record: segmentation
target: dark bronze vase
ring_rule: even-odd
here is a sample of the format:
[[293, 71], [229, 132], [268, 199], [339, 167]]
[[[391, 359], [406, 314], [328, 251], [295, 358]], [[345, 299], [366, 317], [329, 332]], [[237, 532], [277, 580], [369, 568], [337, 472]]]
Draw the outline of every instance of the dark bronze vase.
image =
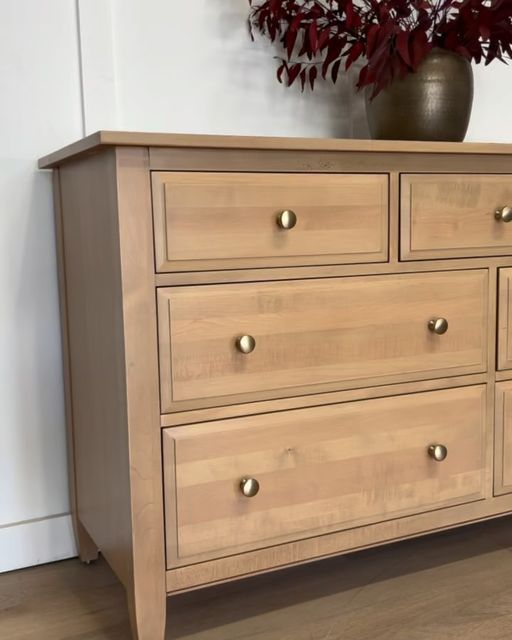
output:
[[371, 136], [375, 139], [437, 141], [462, 141], [466, 134], [470, 118], [473, 100], [473, 74], [471, 64], [459, 55], [442, 49], [433, 49], [420, 66], [416, 73], [411, 73], [403, 79], [395, 81], [372, 100], [370, 88], [366, 94], [366, 111]]

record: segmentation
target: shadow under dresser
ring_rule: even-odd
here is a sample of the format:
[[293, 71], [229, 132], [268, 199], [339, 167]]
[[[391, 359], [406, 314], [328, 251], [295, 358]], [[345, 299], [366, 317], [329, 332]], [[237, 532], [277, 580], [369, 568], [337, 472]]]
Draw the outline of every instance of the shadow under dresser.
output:
[[40, 168], [53, 168], [73, 520], [81, 559], [90, 563], [101, 551], [125, 587], [135, 640], [164, 640], [167, 595], [506, 514], [512, 512], [512, 149], [512, 145], [255, 138], [111, 132], [99, 132], [40, 160]]

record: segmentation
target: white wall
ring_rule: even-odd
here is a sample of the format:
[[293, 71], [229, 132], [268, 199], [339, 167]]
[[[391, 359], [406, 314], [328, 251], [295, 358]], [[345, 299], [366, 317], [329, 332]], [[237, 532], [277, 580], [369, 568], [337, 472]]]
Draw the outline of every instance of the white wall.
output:
[[[266, 135], [368, 137], [362, 97], [353, 93], [354, 74], [335, 88], [330, 85], [318, 85], [318, 91], [301, 94], [298, 88], [287, 89], [276, 82], [272, 45], [259, 39], [254, 44], [248, 39], [246, 21], [248, 10], [248, 0], [196, 0], [177, 4], [169, 0], [111, 0], [113, 14], [115, 67], [119, 128], [139, 130]], [[489, 67], [475, 67], [475, 98], [473, 116], [467, 140], [512, 141], [512, 119], [509, 115], [512, 96], [512, 69], [506, 65], [495, 63]]]
[[[275, 81], [275, 63], [270, 46], [264, 42], [250, 43], [246, 29], [247, 0], [197, 0], [178, 4], [167, 0], [0, 0], [0, 262], [2, 301], [0, 309], [0, 517], [0, 571], [72, 555], [74, 551], [69, 521], [66, 479], [64, 422], [50, 175], [34, 169], [37, 157], [99, 128], [181, 132], [311, 136], [366, 136], [362, 99], [351, 91], [352, 76], [335, 87], [322, 86], [313, 94], [283, 87]], [[512, 141], [512, 119], [508, 116], [512, 95], [512, 69], [496, 64], [488, 68], [477, 68], [474, 112], [468, 140]]]
[[50, 174], [36, 171], [36, 158], [49, 150], [82, 135], [82, 124], [75, 5], [67, 0], [22, 0], [16, 1], [0, 0], [0, 290], [2, 295], [0, 305], [0, 553], [0, 571], [74, 553], [69, 525], [68, 508], [58, 309]]

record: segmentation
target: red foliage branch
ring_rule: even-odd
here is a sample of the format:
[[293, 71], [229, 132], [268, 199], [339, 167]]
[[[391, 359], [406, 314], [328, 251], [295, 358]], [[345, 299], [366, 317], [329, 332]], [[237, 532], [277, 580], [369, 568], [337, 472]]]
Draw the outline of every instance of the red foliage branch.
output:
[[342, 70], [348, 70], [359, 58], [364, 60], [357, 83], [358, 88], [373, 86], [373, 97], [394, 80], [416, 70], [432, 48], [437, 47], [457, 53], [470, 61], [489, 63], [496, 59], [504, 62], [512, 56], [512, 0], [249, 0], [250, 8], [249, 25], [272, 41], [281, 43], [284, 49], [277, 72], [278, 80], [290, 86], [299, 80], [303, 89], [308, 82], [313, 90], [317, 79], [330, 77], [334, 83]]

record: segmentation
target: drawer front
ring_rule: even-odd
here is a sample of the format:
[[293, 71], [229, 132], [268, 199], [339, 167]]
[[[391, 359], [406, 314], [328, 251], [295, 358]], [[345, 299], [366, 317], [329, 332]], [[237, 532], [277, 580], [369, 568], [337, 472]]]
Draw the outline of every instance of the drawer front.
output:
[[[187, 173], [155, 172], [152, 176], [155, 229], [156, 267], [158, 271], [177, 271], [383, 261], [387, 260], [388, 234], [388, 176], [376, 174], [324, 175], [225, 173]], [[284, 211], [292, 211], [297, 219], [294, 228], [283, 228], [294, 222], [277, 216]]]
[[[428, 392], [262, 415], [164, 430], [164, 454], [168, 567], [172, 567], [258, 548], [484, 498], [485, 384], [463, 388]], [[252, 498], [242, 493], [242, 479], [257, 481], [260, 490]], [[428, 451], [433, 444], [446, 447], [448, 457], [437, 462]], [[245, 482], [246, 493], [254, 493], [257, 484]]]
[[[487, 270], [463, 271], [307, 280], [267, 283], [166, 288], [158, 290], [162, 411], [166, 411], [228, 404], [390, 382], [481, 372], [486, 369], [487, 329]], [[449, 323], [447, 332], [439, 336], [428, 328], [430, 319], [445, 317]], [[247, 336], [254, 338], [254, 351], [245, 354], [239, 349], [253, 346]], [[242, 335], [247, 337], [239, 346], [237, 341]]]
[[503, 268], [499, 270], [499, 286], [498, 309], [498, 369], [502, 370], [512, 368], [512, 337], [511, 333], [512, 329], [512, 268]]
[[401, 258], [407, 260], [419, 259], [502, 255], [512, 253], [512, 224], [496, 218], [496, 212], [507, 206], [512, 207], [512, 175], [403, 175], [401, 179]]
[[510, 493], [512, 492], [512, 381], [496, 382], [496, 408], [495, 423], [496, 427], [495, 442], [495, 495]]

